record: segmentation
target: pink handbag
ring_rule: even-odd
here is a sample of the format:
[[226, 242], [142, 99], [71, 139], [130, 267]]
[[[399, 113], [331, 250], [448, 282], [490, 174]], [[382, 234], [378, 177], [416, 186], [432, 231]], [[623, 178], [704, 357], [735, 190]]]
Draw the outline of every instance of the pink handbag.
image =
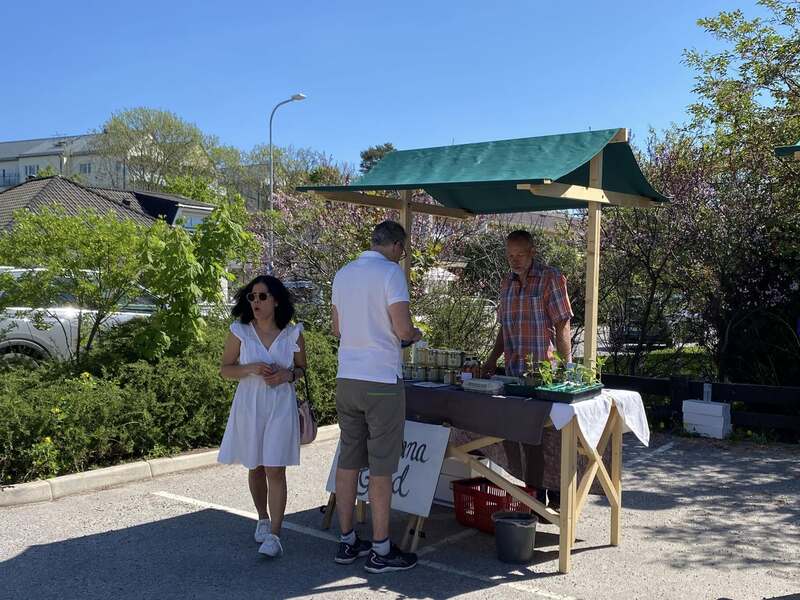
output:
[[316, 420], [311, 403], [311, 398], [308, 383], [308, 370], [306, 369], [304, 374], [304, 378], [306, 397], [304, 401], [298, 403], [298, 408], [300, 428], [300, 441], [301, 445], [311, 444], [317, 436], [317, 425]]

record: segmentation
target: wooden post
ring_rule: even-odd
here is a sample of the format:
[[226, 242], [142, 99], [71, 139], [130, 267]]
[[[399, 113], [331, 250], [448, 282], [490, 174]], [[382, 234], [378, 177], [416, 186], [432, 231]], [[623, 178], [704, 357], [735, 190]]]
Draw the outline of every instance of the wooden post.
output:
[[622, 488], [622, 452], [623, 420], [616, 406], [612, 406], [610, 418], [613, 419], [613, 429], [611, 443], [612, 447], [611, 468], [611, 481], [617, 496], [616, 501], [610, 499], [611, 507], [611, 530], [610, 541], [611, 545], [616, 546], [620, 544], [621, 528]]
[[410, 515], [409, 518], [401, 544], [401, 548], [405, 550], [405, 551], [409, 551], [412, 544], [412, 538], [414, 535], [415, 530], [415, 526], [417, 523], [418, 515]]
[[326, 507], [325, 508], [323, 521], [322, 525], [322, 529], [326, 530], [330, 528], [332, 521], [336, 508], [336, 493], [331, 493]]
[[356, 521], [360, 524], [366, 523], [366, 504], [363, 500], [357, 499], [356, 502], [356, 507], [355, 511], [356, 517]]
[[423, 529], [426, 518], [418, 516], [416, 520], [415, 526], [415, 530], [411, 541], [411, 545], [409, 551], [413, 553], [417, 551], [420, 539], [423, 537]]
[[[588, 220], [586, 237], [587, 243], [586, 264], [585, 316], [584, 345], [584, 364], [588, 369], [595, 365], [597, 354], [598, 317], [599, 285], [601, 214], [600, 203], [590, 202], [588, 206]], [[603, 165], [602, 152], [590, 160], [589, 187], [602, 189], [602, 173]]]
[[402, 190], [401, 195], [402, 199], [400, 209], [400, 223], [404, 228], [407, 234], [406, 241], [406, 256], [402, 262], [402, 266], [406, 275], [407, 280], [410, 280], [411, 256], [412, 229], [413, 221], [413, 210], [409, 205], [412, 195], [412, 190]]
[[577, 474], [577, 452], [576, 417], [573, 417], [567, 425], [561, 429], [561, 448], [560, 501], [559, 550], [559, 572], [564, 573], [569, 572], [571, 565], [571, 552], [575, 537], [575, 519]]
[[589, 203], [588, 211], [586, 269], [584, 352], [584, 364], [588, 369], [595, 365], [597, 354], [599, 283], [600, 235], [600, 205], [596, 203]]

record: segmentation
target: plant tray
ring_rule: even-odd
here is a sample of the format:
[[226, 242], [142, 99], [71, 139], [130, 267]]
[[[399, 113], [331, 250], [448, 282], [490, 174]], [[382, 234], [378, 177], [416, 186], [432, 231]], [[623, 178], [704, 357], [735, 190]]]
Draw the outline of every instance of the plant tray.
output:
[[515, 396], [529, 398], [537, 398], [537, 387], [533, 386], [516, 384], [505, 384], [504, 388], [505, 390], [505, 394], [509, 396]]
[[540, 386], [535, 389], [535, 398], [542, 400], [560, 403], [572, 403], [593, 398], [600, 394], [603, 387], [601, 383], [579, 386], [578, 387], [564, 388], [565, 384], [555, 384], [548, 386]]

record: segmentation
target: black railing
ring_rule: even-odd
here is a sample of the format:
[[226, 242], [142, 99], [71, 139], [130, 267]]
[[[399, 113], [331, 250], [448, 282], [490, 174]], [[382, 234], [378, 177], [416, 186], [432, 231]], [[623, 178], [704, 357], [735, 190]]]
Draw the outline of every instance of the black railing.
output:
[[[800, 432], [800, 387], [780, 387], [746, 384], [724, 383], [712, 383], [711, 398], [715, 401], [731, 404], [731, 420], [733, 425], [746, 428], [757, 427]], [[691, 381], [687, 377], [655, 378], [609, 374], [604, 373], [602, 379], [605, 386], [611, 388], [632, 390], [644, 394], [662, 398], [661, 402], [648, 403], [648, 416], [657, 419], [668, 419], [679, 424], [682, 420], [682, 402], [686, 400], [703, 398], [704, 381]]]

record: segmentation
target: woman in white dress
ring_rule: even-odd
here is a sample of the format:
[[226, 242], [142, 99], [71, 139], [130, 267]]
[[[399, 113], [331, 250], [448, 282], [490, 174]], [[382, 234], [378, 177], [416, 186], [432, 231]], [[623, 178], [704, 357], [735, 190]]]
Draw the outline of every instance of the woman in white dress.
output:
[[279, 279], [269, 276], [259, 276], [238, 292], [232, 314], [235, 318], [224, 348], [221, 371], [222, 377], [239, 381], [218, 457], [219, 463], [244, 465], [248, 470], [249, 487], [259, 518], [254, 538], [261, 544], [258, 552], [274, 557], [283, 553], [280, 536], [287, 498], [286, 466], [299, 465], [300, 451], [299, 421], [294, 382], [305, 374], [306, 358], [301, 324], [290, 324], [294, 311], [289, 292]]

